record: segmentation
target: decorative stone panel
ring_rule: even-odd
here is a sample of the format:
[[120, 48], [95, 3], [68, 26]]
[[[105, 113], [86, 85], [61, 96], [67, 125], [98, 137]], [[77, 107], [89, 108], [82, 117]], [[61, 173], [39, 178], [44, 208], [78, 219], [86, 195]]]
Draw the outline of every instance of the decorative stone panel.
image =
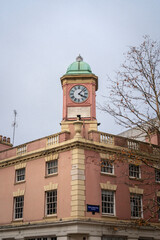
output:
[[105, 159], [114, 160], [115, 158], [115, 156], [108, 153], [100, 153], [100, 157], [101, 159]]
[[44, 186], [44, 191], [47, 191], [54, 190], [58, 188], [58, 183], [54, 184], [53, 184], [51, 181], [48, 185]]
[[153, 167], [159, 170], [160, 170], [160, 164], [154, 164]]
[[116, 191], [117, 187], [117, 185], [111, 184], [110, 181], [105, 182], [107, 183], [100, 183], [101, 189], [109, 190]]
[[130, 193], [139, 194], [143, 195], [144, 189], [137, 188], [139, 187], [137, 186], [133, 187], [135, 188], [129, 187], [129, 189]]
[[57, 157], [59, 156], [58, 153], [54, 153], [56, 154], [52, 154], [46, 157], [45, 156], [45, 160], [46, 162], [51, 161], [59, 158]]
[[138, 166], [142, 165], [142, 161], [138, 159], [128, 159], [128, 163], [131, 164], [137, 165]]
[[26, 167], [26, 163], [21, 163], [17, 165], [15, 165], [15, 170], [21, 169]]
[[157, 192], [157, 197], [160, 197], [160, 191]]
[[13, 192], [13, 195], [14, 197], [23, 196], [25, 192], [25, 190], [21, 190], [19, 189], [15, 192]]

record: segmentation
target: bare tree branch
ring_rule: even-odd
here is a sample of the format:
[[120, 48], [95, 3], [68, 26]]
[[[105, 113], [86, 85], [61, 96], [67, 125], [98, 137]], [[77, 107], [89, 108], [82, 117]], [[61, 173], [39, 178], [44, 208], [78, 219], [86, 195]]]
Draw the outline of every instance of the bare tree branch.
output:
[[151, 129], [155, 131], [160, 132], [160, 45], [155, 41], [151, 40], [149, 36], [144, 36], [144, 41], [140, 46], [136, 47], [129, 47], [129, 51], [125, 55], [125, 61], [122, 65], [120, 71], [116, 73], [116, 79], [111, 79], [108, 77], [110, 84], [110, 96], [106, 96], [107, 100], [103, 104], [98, 107], [103, 111], [108, 113], [115, 118], [115, 121], [120, 125], [126, 128], [135, 128], [139, 130], [144, 134], [149, 136]]

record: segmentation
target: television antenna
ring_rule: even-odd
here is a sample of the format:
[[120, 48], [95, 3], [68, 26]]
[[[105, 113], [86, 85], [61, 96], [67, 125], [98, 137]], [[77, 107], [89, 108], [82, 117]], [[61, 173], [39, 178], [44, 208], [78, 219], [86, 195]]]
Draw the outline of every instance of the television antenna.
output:
[[12, 143], [14, 146], [15, 134], [15, 128], [18, 126], [16, 121], [17, 111], [16, 110], [12, 111], [14, 112], [14, 121], [12, 125], [13, 127], [13, 143]]

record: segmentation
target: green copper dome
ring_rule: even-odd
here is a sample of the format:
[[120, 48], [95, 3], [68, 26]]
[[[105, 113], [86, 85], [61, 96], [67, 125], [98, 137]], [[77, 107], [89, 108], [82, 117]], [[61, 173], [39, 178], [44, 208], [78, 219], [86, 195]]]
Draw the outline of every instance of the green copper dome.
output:
[[69, 66], [67, 70], [66, 75], [70, 75], [85, 74], [92, 74], [91, 68], [90, 67], [88, 63], [84, 62], [83, 63], [83, 59], [80, 55], [76, 58], [76, 62], [74, 62]]

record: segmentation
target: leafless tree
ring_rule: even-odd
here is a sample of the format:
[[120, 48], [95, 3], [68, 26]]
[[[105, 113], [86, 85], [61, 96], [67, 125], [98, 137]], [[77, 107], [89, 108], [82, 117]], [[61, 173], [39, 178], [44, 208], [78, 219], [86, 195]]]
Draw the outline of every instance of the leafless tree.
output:
[[108, 78], [110, 85], [110, 96], [108, 96], [106, 101], [100, 107], [101, 110], [108, 113], [114, 117], [117, 123], [126, 128], [133, 128], [137, 129], [141, 133], [150, 136], [150, 133], [154, 131], [160, 132], [160, 46], [158, 42], [154, 41], [148, 36], [144, 36], [144, 41], [140, 46], [136, 47], [131, 46], [128, 51], [125, 55], [125, 60], [121, 67], [120, 71], [116, 72], [116, 76], [115, 80]]
[[[134, 128], [138, 134], [133, 136], [137, 139], [138, 135], [148, 136], [149, 140], [152, 133], [155, 132], [160, 133], [160, 46], [158, 42], [154, 41], [148, 36], [144, 36], [143, 43], [136, 47], [131, 46], [125, 56], [125, 60], [121, 67], [120, 71], [117, 72], [115, 79], [108, 78], [109, 95], [103, 105], [99, 106], [101, 110], [108, 113], [115, 118], [116, 122], [127, 129]], [[155, 194], [159, 189], [155, 180], [155, 174], [154, 167], [159, 175], [160, 169], [146, 159], [141, 159], [142, 164], [141, 167], [141, 171], [143, 178], [138, 186], [152, 185], [149, 191], [144, 193], [145, 209], [142, 210], [148, 213], [148, 220], [141, 219], [136, 222], [140, 225], [147, 224], [159, 214], [160, 205]], [[131, 149], [131, 156], [125, 152], [122, 154], [116, 155], [115, 165], [121, 162], [121, 164], [128, 162], [128, 159], [133, 159], [133, 164], [140, 160], [134, 156]], [[126, 172], [123, 172], [122, 179], [126, 174], [126, 183], [133, 187], [135, 183], [134, 181], [128, 182], [129, 174], [127, 169]], [[118, 182], [122, 181], [119, 177]], [[101, 162], [103, 168], [103, 161], [102, 163]]]

